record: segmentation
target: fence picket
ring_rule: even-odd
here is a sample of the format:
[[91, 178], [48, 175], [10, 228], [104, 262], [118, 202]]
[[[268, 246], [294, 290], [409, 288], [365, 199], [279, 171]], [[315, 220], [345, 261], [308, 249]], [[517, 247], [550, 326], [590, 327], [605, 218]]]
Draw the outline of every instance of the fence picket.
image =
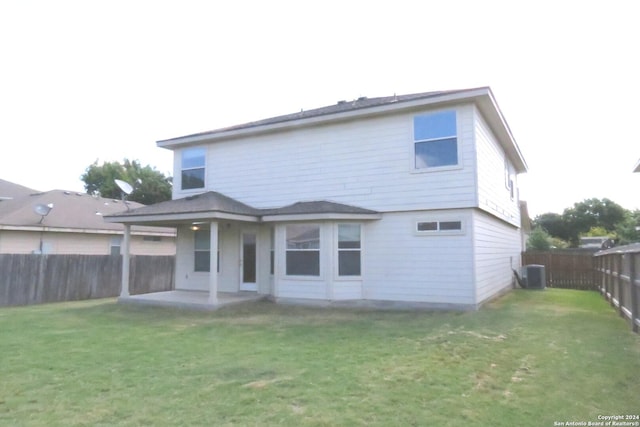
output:
[[522, 253], [522, 265], [535, 264], [545, 265], [545, 271], [547, 279], [547, 286], [557, 288], [584, 290], [597, 290], [594, 273], [594, 268], [593, 251], [577, 250], [553, 250], [549, 251], [528, 251]]
[[[118, 296], [120, 292], [122, 261], [121, 257], [106, 255], [46, 255], [24, 254], [0, 254], [0, 306], [12, 306]], [[175, 256], [147, 256], [137, 255], [131, 257], [131, 294], [140, 294], [174, 289]]]
[[604, 298], [608, 300], [612, 306], [618, 310], [619, 314], [630, 322], [633, 331], [638, 333], [640, 325], [639, 288], [640, 276], [640, 244], [622, 246], [599, 252], [594, 256], [597, 260], [597, 271], [599, 275], [599, 289]]

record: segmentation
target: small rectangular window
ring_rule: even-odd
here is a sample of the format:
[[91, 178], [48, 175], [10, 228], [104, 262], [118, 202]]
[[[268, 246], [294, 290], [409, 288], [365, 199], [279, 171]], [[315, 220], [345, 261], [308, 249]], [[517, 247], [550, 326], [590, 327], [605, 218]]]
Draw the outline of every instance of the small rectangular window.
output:
[[417, 231], [437, 231], [438, 229], [438, 224], [435, 220], [430, 222], [418, 222], [417, 225]]
[[110, 255], [115, 256], [119, 256], [121, 253], [122, 237], [118, 236], [116, 236], [111, 238], [110, 243]]
[[453, 230], [457, 231], [461, 230], [461, 221], [441, 221], [439, 224], [439, 229], [442, 231], [453, 231]]
[[205, 167], [206, 149], [198, 147], [199, 148], [189, 148], [182, 151], [181, 166], [181, 189], [190, 189], [205, 188]]
[[462, 231], [462, 221], [456, 220], [451, 221], [418, 221], [416, 224], [416, 231], [420, 234], [436, 234], [440, 232], [458, 232]]
[[286, 275], [312, 276], [320, 276], [320, 226], [315, 224], [298, 224], [286, 226]]
[[361, 276], [361, 226], [358, 224], [338, 224], [338, 276]]
[[443, 111], [414, 117], [414, 136], [415, 158], [415, 168], [418, 169], [458, 165], [457, 131], [456, 116], [456, 111]]

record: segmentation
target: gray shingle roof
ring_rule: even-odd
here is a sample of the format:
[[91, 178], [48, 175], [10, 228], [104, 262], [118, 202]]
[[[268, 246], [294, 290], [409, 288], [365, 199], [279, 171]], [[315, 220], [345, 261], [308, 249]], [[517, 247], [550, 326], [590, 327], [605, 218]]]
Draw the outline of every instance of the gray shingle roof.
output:
[[28, 195], [32, 193], [36, 193], [37, 191], [30, 188], [1, 179], [0, 180], [0, 200], [7, 199], [11, 199], [19, 197]]
[[[74, 229], [88, 232], [95, 231], [121, 231], [125, 228], [120, 224], [104, 222], [103, 216], [111, 215], [126, 211], [126, 207], [122, 201], [91, 196], [85, 193], [79, 193], [61, 190], [53, 190], [45, 192], [38, 192], [8, 200], [0, 201], [0, 226], [19, 227], [47, 227], [51, 229]], [[44, 219], [34, 211], [34, 206], [40, 204], [47, 205], [52, 203], [53, 207]], [[145, 226], [136, 228], [135, 231], [164, 232], [174, 232], [171, 230]], [[130, 208], [136, 208], [144, 206], [135, 202], [127, 202]]]
[[335, 114], [381, 106], [400, 103], [439, 96], [472, 91], [480, 88], [475, 88], [471, 89], [467, 89], [443, 91], [436, 91], [372, 98], [362, 97], [352, 101], [341, 101], [332, 105], [298, 112], [245, 123], [222, 128], [159, 141], [159, 143], [166, 142], [199, 136], [213, 135], [230, 131], [245, 129], [304, 119]]
[[326, 201], [310, 201], [308, 202], [298, 202], [284, 207], [273, 209], [266, 209], [262, 210], [262, 215], [288, 215], [311, 214], [321, 214], [325, 213], [340, 214], [377, 214], [378, 212], [354, 206], [338, 203]]
[[144, 215], [156, 215], [206, 212], [222, 212], [232, 214], [258, 216], [261, 211], [220, 193], [212, 191], [204, 193], [154, 204], [122, 212], [110, 216], [117, 217], [122, 217]]
[[145, 216], [156, 217], [188, 213], [209, 213], [218, 212], [230, 214], [251, 216], [255, 217], [285, 215], [328, 214], [377, 214], [378, 212], [349, 205], [326, 201], [320, 201], [298, 202], [281, 208], [261, 209], [255, 208], [234, 199], [218, 192], [210, 191], [201, 194], [159, 203], [113, 214], [107, 217], [113, 220], [121, 218]]

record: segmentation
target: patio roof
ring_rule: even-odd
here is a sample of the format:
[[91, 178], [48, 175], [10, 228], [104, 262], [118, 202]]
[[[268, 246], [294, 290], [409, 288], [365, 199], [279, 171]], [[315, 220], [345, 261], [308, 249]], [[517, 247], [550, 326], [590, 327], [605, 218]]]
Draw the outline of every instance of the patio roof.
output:
[[144, 223], [163, 224], [167, 225], [182, 222], [209, 220], [213, 221], [221, 219], [234, 220], [249, 222], [266, 222], [335, 219], [377, 219], [381, 217], [379, 212], [354, 206], [328, 201], [315, 201], [299, 202], [279, 208], [263, 209], [255, 208], [218, 192], [210, 191], [204, 193], [142, 207], [112, 215], [104, 216], [104, 220], [108, 222], [137, 224]]

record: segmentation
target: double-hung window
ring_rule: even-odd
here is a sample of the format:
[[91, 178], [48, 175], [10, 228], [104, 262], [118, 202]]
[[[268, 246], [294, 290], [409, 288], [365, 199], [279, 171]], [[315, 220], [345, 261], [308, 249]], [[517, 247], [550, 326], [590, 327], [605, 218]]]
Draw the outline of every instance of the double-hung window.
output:
[[188, 148], [182, 151], [181, 164], [181, 189], [197, 189], [205, 187], [205, 165], [206, 149], [201, 147], [194, 148]]
[[194, 272], [210, 272], [210, 230], [206, 229], [202, 229], [194, 231]]
[[286, 275], [295, 276], [320, 276], [320, 226], [317, 224], [296, 224], [286, 226]]
[[361, 276], [361, 228], [360, 224], [338, 224], [338, 276]]
[[442, 167], [458, 165], [458, 151], [456, 117], [456, 112], [452, 110], [443, 111], [420, 115], [414, 117], [414, 137], [415, 159], [415, 169], [421, 169]]

